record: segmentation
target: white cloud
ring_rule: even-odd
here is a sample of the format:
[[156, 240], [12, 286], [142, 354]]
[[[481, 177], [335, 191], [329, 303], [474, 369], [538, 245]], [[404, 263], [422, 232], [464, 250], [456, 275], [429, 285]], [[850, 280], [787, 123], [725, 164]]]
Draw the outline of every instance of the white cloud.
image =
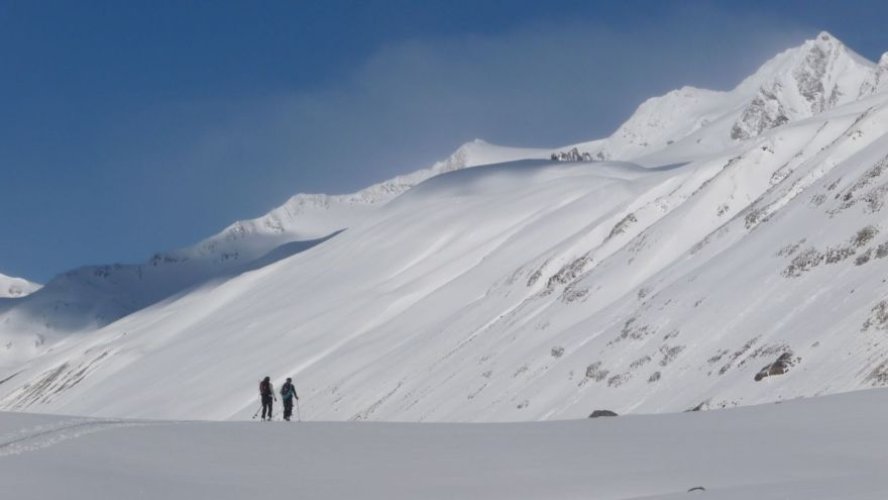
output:
[[213, 213], [215, 229], [235, 219], [259, 215], [298, 191], [347, 192], [425, 165], [448, 154], [462, 142], [478, 137], [497, 143], [552, 147], [608, 135], [645, 99], [684, 85], [730, 88], [779, 50], [798, 44], [817, 29], [789, 28], [767, 18], [687, 7], [665, 19], [651, 19], [629, 28], [612, 28], [592, 20], [577, 19], [528, 26], [494, 35], [472, 35], [410, 40], [382, 47], [344, 79], [325, 89], [262, 96], [234, 101], [197, 102], [155, 112], [180, 129], [178, 150], [163, 153], [173, 158], [152, 161], [176, 170], [179, 193], [191, 189], [190, 198], [195, 204], [223, 197], [233, 202]]

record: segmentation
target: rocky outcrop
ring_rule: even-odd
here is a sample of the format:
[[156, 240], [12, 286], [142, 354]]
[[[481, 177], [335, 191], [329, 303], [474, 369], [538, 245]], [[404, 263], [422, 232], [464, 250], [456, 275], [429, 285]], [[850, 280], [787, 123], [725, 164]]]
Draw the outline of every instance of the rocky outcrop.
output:
[[872, 73], [869, 78], [866, 79], [861, 86], [860, 93], [861, 96], [865, 96], [881, 92], [888, 90], [888, 51], [881, 56], [878, 66]]
[[757, 136], [764, 131], [787, 123], [790, 119], [775, 90], [779, 92], [779, 84], [776, 89], [763, 89], [744, 110], [740, 118], [731, 129], [731, 139], [742, 140]]
[[590, 152], [581, 152], [575, 147], [567, 151], [556, 151], [551, 154], [550, 159], [554, 161], [569, 162], [586, 162], [594, 160]]
[[609, 417], [614, 417], [619, 415], [617, 413], [610, 410], [596, 410], [590, 414], [588, 418]]
[[793, 354], [791, 351], [787, 351], [779, 356], [777, 360], [763, 367], [755, 376], [755, 381], [760, 381], [768, 377], [786, 374], [792, 366], [800, 359], [797, 358], [793, 359]]
[[881, 69], [853, 52], [828, 33], [822, 31], [816, 39], [807, 41], [801, 47], [785, 52], [764, 66], [760, 72], [765, 74], [754, 96], [745, 107], [731, 129], [731, 139], [744, 140], [760, 135], [763, 131], [785, 124], [790, 121], [810, 117], [833, 108], [838, 105], [856, 100], [879, 87]]

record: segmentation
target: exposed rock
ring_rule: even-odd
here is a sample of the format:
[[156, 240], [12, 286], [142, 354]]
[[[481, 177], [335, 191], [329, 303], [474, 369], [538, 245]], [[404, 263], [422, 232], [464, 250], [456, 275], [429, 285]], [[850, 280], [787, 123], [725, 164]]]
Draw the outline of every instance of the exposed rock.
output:
[[860, 255], [855, 259], [855, 264], [858, 266], [863, 265], [870, 261], [873, 251], [872, 249], [868, 249], [867, 251]]
[[817, 266], [821, 264], [825, 257], [815, 248], [808, 248], [794, 257], [788, 266], [782, 271], [782, 275], [786, 277], [797, 277]]
[[790, 350], [781, 355], [776, 361], [763, 367], [755, 376], [755, 381], [760, 381], [767, 377], [785, 374], [798, 360], [798, 358], [793, 359], [793, 354]]
[[565, 288], [560, 298], [563, 302], [568, 304], [585, 298], [588, 294], [589, 290], [585, 288], [570, 286], [570, 285]]
[[630, 364], [630, 369], [636, 369], [643, 366], [653, 360], [652, 359], [650, 355], [646, 355], [642, 357], [637, 359]]
[[670, 346], [665, 344], [658, 348], [663, 357], [660, 361], [659, 364], [664, 367], [673, 361], [686, 347], [682, 345], [676, 346]]
[[627, 320], [622, 327], [620, 335], [609, 342], [609, 346], [618, 343], [623, 340], [629, 339], [638, 341], [643, 339], [656, 333], [658, 331], [651, 326], [637, 323], [637, 318], [633, 317]]
[[867, 382], [876, 387], [888, 385], [888, 361], [881, 363], [871, 370], [865, 380]]
[[552, 291], [556, 286], [569, 283], [582, 273], [588, 263], [589, 264], [593, 259], [587, 254], [576, 259], [562, 267], [557, 273], [553, 275], [547, 280], [546, 287], [547, 291]]
[[859, 62], [845, 46], [828, 33], [823, 32], [814, 40], [809, 41], [793, 52], [782, 55], [786, 70], [760, 83], [757, 93], [745, 108], [731, 130], [731, 139], [744, 140], [759, 136], [763, 132], [791, 121], [813, 116], [873, 92], [882, 85], [881, 78], [885, 70], [881, 68], [873, 68]]
[[610, 410], [595, 410], [590, 414], [588, 418], [609, 417], [614, 417], [619, 415], [617, 413]]
[[874, 239], [874, 237], [879, 233], [878, 228], [872, 225], [868, 225], [860, 229], [851, 239], [851, 243], [855, 246], [859, 248], [864, 246]]
[[826, 264], [834, 264], [842, 261], [854, 255], [856, 249], [848, 247], [831, 247], [826, 250], [825, 254], [825, 260]]
[[[731, 130], [731, 138], [737, 140], [744, 140], [757, 136], [765, 130], [787, 123], [789, 119], [787, 113], [773, 89], [762, 89], [760, 94], [753, 99]], [[779, 90], [779, 82], [774, 86]]]
[[616, 223], [607, 237], [606, 240], [610, 240], [615, 236], [624, 233], [629, 226], [637, 221], [637, 217], [632, 213], [630, 213]]
[[875, 93], [888, 89], [888, 51], [881, 56], [877, 67], [866, 81], [862, 83], [860, 92], [861, 96], [869, 95]]
[[709, 400], [705, 400], [707, 401], [703, 401], [697, 405], [685, 411], [688, 412], [698, 412], [704, 410], [709, 404]]
[[609, 378], [607, 382], [609, 387], [618, 387], [624, 383], [631, 378], [631, 374], [627, 373], [623, 373], [621, 374], [615, 375]]
[[608, 375], [610, 373], [609, 370], [603, 369], [601, 368], [602, 362], [598, 361], [591, 364], [587, 367], [586, 374], [586, 378], [599, 382], [605, 379]]
[[557, 151], [552, 153], [550, 157], [551, 160], [565, 162], [586, 162], [594, 160], [590, 152], [581, 152], [575, 147], [567, 151]]
[[873, 327], [880, 330], [884, 330], [888, 329], [888, 301], [882, 300], [871, 308], [871, 313], [869, 318], [864, 322], [862, 331], [866, 331]]

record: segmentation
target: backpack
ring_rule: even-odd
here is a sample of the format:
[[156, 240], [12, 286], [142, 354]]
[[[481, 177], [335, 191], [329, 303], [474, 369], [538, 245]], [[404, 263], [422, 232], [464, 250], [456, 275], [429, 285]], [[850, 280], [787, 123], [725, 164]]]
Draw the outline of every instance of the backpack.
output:
[[281, 396], [285, 399], [292, 399], [295, 393], [293, 385], [290, 383], [285, 383], [281, 389]]
[[271, 391], [269, 385], [270, 385], [267, 381], [263, 380], [260, 384], [259, 388], [261, 396], [262, 395], [270, 395]]

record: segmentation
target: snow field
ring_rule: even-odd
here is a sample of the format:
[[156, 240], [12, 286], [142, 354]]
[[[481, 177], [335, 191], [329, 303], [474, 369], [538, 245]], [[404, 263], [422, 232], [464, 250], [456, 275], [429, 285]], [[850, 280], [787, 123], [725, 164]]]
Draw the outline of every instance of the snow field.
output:
[[[885, 415], [888, 411], [888, 392], [866, 391], [814, 399], [712, 412], [611, 417], [574, 421], [504, 424], [475, 424], [188, 422], [95, 422], [89, 432], [83, 432], [89, 420], [20, 414], [0, 414], [0, 479], [5, 495], [18, 500], [50, 498], [87, 499], [97, 498], [238, 499], [262, 496], [338, 499], [549, 499], [670, 499], [694, 496], [724, 500], [756, 499], [807, 500], [884, 498], [888, 491]], [[705, 487], [705, 492], [687, 492], [694, 487]]]

